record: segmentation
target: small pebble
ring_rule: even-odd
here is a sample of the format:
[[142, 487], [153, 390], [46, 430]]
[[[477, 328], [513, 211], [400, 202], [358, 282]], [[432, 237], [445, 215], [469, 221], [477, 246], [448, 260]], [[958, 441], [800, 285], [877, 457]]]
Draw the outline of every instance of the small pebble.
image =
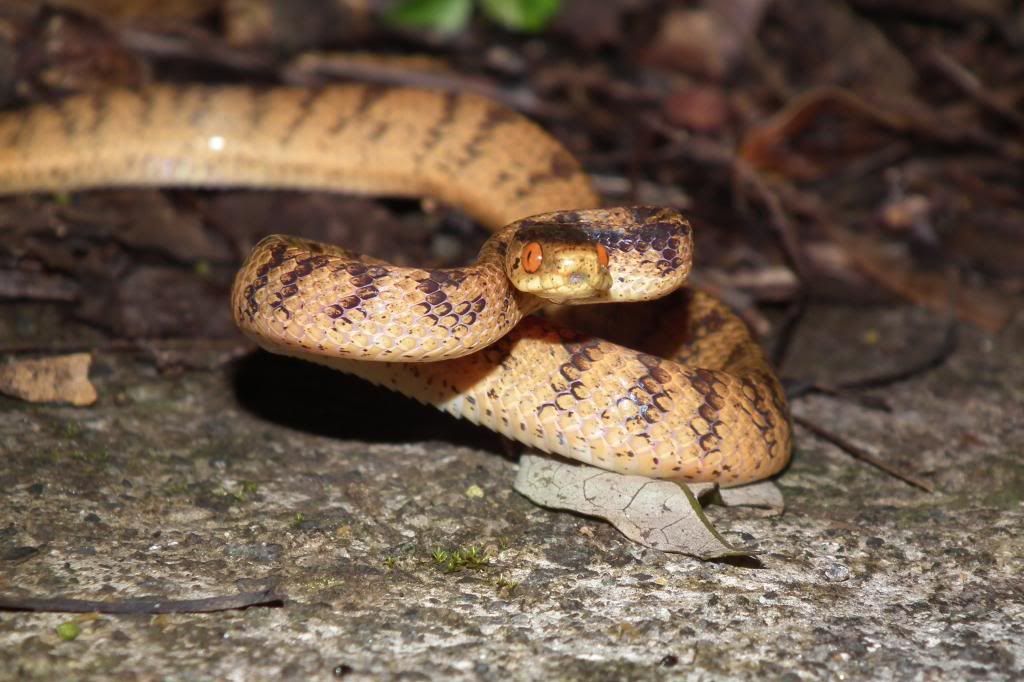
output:
[[56, 627], [56, 633], [61, 640], [68, 641], [72, 641], [78, 637], [81, 631], [79, 625], [73, 621], [65, 621]]
[[664, 668], [668, 668], [675, 667], [679, 662], [679, 657], [673, 654], [667, 654], [661, 658], [658, 665]]
[[830, 563], [823, 571], [823, 576], [827, 582], [844, 582], [850, 578], [850, 571], [848, 567], [839, 563]]
[[431, 254], [434, 258], [443, 263], [450, 263], [458, 261], [464, 256], [464, 250], [462, 241], [453, 235], [443, 234], [435, 234], [431, 241]]

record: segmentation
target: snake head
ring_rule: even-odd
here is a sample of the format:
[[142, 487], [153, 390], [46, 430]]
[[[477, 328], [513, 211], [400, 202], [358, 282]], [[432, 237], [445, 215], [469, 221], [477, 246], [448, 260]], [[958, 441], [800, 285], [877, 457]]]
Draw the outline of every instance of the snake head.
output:
[[607, 247], [575, 233], [565, 226], [528, 232], [513, 237], [506, 253], [506, 270], [510, 280], [516, 288], [555, 303], [604, 301], [612, 284]]
[[505, 252], [505, 269], [510, 280], [517, 289], [555, 303], [589, 303], [650, 300], [674, 291], [684, 283], [689, 273], [692, 250], [692, 237], [690, 225], [677, 210], [663, 208], [632, 207], [553, 212], [521, 220], [505, 228], [502, 235], [507, 245]]

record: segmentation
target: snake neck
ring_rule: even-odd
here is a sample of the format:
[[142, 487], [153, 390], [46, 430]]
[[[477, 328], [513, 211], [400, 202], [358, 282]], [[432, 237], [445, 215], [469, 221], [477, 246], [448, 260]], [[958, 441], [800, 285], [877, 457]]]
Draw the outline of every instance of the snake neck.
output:
[[459, 268], [432, 269], [400, 267], [365, 258], [338, 247], [276, 234], [259, 242], [241, 267], [233, 285], [232, 308], [235, 320], [244, 333], [269, 351], [287, 354], [319, 355], [371, 361], [426, 362], [455, 358], [477, 352], [495, 342], [542, 304], [541, 300], [516, 290], [504, 275], [504, 241], [491, 237], [473, 264]]

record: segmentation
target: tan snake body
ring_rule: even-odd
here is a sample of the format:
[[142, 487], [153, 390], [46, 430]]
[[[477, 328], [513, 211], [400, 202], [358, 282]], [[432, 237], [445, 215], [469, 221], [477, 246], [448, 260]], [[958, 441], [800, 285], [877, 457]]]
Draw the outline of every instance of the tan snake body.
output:
[[[689, 271], [691, 245], [688, 225], [676, 211], [644, 208], [595, 210], [600, 201], [576, 160], [541, 128], [498, 104], [475, 96], [356, 85], [316, 89], [156, 86], [137, 92], [111, 90], [0, 114], [0, 194], [136, 185], [235, 186], [320, 189], [386, 195], [431, 196], [457, 206], [496, 232], [472, 266], [445, 270], [400, 268], [338, 248], [287, 237], [268, 237], [256, 247], [236, 277], [231, 306], [241, 329], [267, 350], [300, 357], [355, 374], [535, 447], [607, 469], [656, 477], [735, 485], [767, 477], [784, 467], [790, 456], [790, 429], [782, 389], [745, 325], [715, 298], [693, 291], [686, 306], [665, 309], [657, 319], [664, 333], [650, 345], [659, 355], [631, 350], [530, 316], [544, 301], [509, 284], [506, 273], [525, 264], [547, 229], [561, 235], [571, 263], [579, 261], [572, 243], [596, 233], [598, 261], [585, 266], [610, 289], [590, 300], [651, 299], [679, 285]], [[639, 267], [642, 278], [608, 277], [620, 261]]]

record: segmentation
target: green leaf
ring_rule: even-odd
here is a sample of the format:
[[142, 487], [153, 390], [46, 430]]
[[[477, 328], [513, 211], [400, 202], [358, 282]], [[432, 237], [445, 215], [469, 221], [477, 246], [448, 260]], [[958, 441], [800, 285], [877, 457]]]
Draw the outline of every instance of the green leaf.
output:
[[403, 0], [390, 8], [384, 15], [385, 19], [393, 24], [406, 28], [430, 29], [442, 33], [456, 33], [462, 30], [468, 22], [472, 8], [472, 0]]
[[480, 0], [481, 8], [490, 19], [512, 30], [535, 32], [542, 30], [559, 10], [561, 6], [561, 0]]

